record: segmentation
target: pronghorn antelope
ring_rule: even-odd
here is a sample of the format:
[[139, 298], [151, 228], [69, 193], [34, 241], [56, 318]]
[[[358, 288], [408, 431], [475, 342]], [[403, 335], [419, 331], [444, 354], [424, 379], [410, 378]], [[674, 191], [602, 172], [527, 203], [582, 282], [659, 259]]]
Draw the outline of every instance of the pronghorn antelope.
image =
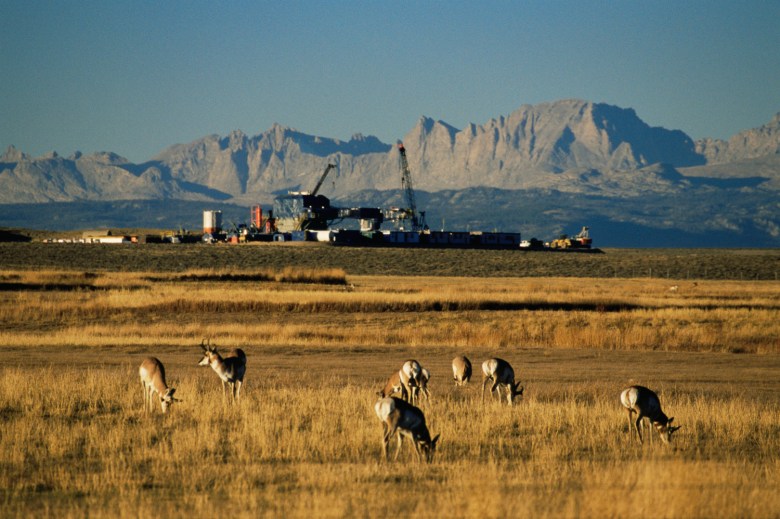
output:
[[[633, 423], [641, 445], [643, 442], [641, 431], [643, 418], [647, 417], [659, 435], [664, 444], [670, 443], [672, 433], [679, 429], [681, 426], [670, 426], [674, 418], [668, 418], [662, 411], [659, 399], [655, 392], [643, 386], [630, 386], [622, 391], [620, 397], [621, 402], [627, 411], [629, 422], [629, 434], [631, 434], [631, 427]], [[634, 412], [638, 415], [636, 421], [632, 420]]]
[[472, 374], [472, 366], [470, 360], [464, 356], [457, 356], [452, 361], [453, 377], [457, 386], [462, 386], [469, 382]]
[[482, 400], [484, 403], [484, 391], [488, 380], [492, 380], [491, 397], [495, 391], [501, 397], [499, 385], [504, 385], [507, 389], [507, 397], [509, 405], [513, 404], [514, 397], [523, 395], [524, 387], [520, 386], [520, 382], [515, 383], [515, 377], [514, 370], [508, 362], [502, 359], [496, 358], [492, 358], [483, 362], [482, 367], [483, 374], [482, 395]]
[[376, 393], [377, 395], [383, 398], [389, 397], [394, 394], [400, 394], [402, 399], [407, 400], [408, 396], [406, 390], [401, 382], [401, 378], [400, 371], [393, 373], [387, 381], [384, 388]]
[[426, 368], [421, 368], [419, 384], [419, 391], [425, 396], [426, 400], [430, 399], [430, 392], [427, 386], [431, 376], [430, 371]]
[[403, 364], [401, 369], [399, 372], [401, 382], [407, 394], [407, 401], [413, 404], [417, 401], [418, 393], [421, 383], [421, 378], [422, 366], [415, 360], [408, 360]]
[[[427, 385], [430, 378], [430, 372], [425, 368], [420, 368], [419, 376], [417, 380], [411, 375], [404, 376], [404, 367], [408, 367], [408, 372], [414, 372], [414, 363], [417, 361], [408, 361], [401, 370], [392, 374], [387, 381], [383, 389], [377, 392], [377, 395], [383, 398], [391, 396], [395, 394], [399, 394], [403, 400], [410, 401], [410, 394], [415, 394], [416, 399], [417, 389], [424, 394], [428, 399], [430, 394]], [[406, 377], [407, 383], [403, 382]]]
[[139, 375], [142, 383], [144, 394], [144, 411], [153, 411], [154, 405], [154, 395], [156, 392], [160, 400], [163, 413], [167, 413], [169, 407], [175, 402], [179, 402], [179, 399], [174, 398], [175, 388], [169, 388], [166, 383], [164, 366], [157, 358], [149, 357], [142, 362], [139, 368]]
[[203, 351], [203, 356], [199, 363], [200, 366], [210, 366], [215, 371], [222, 381], [223, 391], [224, 396], [226, 383], [230, 385], [230, 391], [234, 402], [238, 400], [246, 368], [246, 356], [242, 349], [234, 349], [224, 357], [219, 354], [216, 348], [204, 339], [201, 344]]
[[382, 421], [383, 429], [383, 439], [382, 450], [383, 456], [387, 461], [388, 457], [387, 447], [390, 440], [395, 433], [398, 437], [398, 442], [394, 459], [396, 461], [401, 448], [403, 436], [409, 437], [413, 443], [419, 460], [432, 461], [439, 437], [438, 433], [432, 440], [426, 424], [423, 412], [418, 408], [396, 397], [389, 397], [378, 400], [374, 407], [377, 416]]

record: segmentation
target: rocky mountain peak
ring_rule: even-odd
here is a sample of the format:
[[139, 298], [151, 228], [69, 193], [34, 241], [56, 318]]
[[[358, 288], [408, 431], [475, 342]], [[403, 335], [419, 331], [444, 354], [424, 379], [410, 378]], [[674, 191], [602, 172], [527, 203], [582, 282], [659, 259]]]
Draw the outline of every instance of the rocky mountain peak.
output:
[[[501, 189], [558, 189], [570, 191], [596, 187], [618, 193], [631, 177], [642, 178], [641, 170], [651, 171], [655, 178], [664, 179], [664, 190], [679, 180], [667, 169], [645, 169], [661, 162], [673, 168], [703, 165], [706, 159], [776, 154], [780, 148], [780, 113], [763, 127], [741, 133], [727, 142], [714, 140], [696, 144], [682, 131], [649, 126], [631, 109], [576, 99], [521, 106], [509, 114], [492, 118], [483, 124], [470, 123], [462, 131], [441, 120], [422, 115], [403, 139], [416, 188], [432, 192], [448, 189], [456, 190], [482, 186]], [[260, 135], [248, 136], [238, 129], [225, 136], [213, 135], [167, 148], [152, 160], [137, 166], [110, 152], [72, 157], [69, 161], [77, 174], [91, 169], [105, 173], [98, 165], [111, 165], [140, 177], [152, 167], [161, 175], [149, 177], [185, 182], [187, 186], [199, 186], [222, 198], [259, 198], [312, 184], [327, 163], [339, 163], [339, 171], [332, 179], [330, 196], [342, 196], [364, 189], [399, 189], [397, 151], [375, 137], [354, 133], [348, 141], [305, 134], [276, 122]], [[10, 145], [1, 161], [13, 164], [27, 157]], [[599, 172], [582, 176], [581, 171]]]
[[25, 160], [29, 160], [30, 158], [28, 155], [16, 149], [13, 145], [9, 145], [5, 153], [0, 156], [0, 162], [8, 163], [12, 163], [19, 162]]
[[710, 164], [722, 164], [731, 162], [748, 160], [766, 156], [780, 154], [780, 113], [777, 113], [768, 123], [756, 128], [743, 131], [733, 136], [727, 141], [719, 139], [704, 139], [696, 142], [696, 150], [705, 157]]
[[124, 165], [130, 163], [127, 159], [113, 152], [98, 152], [87, 155], [83, 155], [80, 151], [73, 155], [76, 160], [87, 160], [102, 164], [113, 165]]
[[234, 152], [242, 150], [247, 146], [248, 138], [244, 132], [240, 130], [234, 130], [226, 137], [219, 140], [220, 148], [224, 150], [228, 149]]

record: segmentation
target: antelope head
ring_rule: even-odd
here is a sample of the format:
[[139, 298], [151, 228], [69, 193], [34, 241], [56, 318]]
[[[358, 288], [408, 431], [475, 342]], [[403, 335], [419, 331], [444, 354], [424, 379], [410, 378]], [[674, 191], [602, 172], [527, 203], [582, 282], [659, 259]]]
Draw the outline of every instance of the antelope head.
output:
[[672, 434], [676, 431], [682, 427], [680, 426], [671, 426], [671, 424], [674, 419], [673, 417], [667, 420], [665, 424], [660, 422], [656, 422], [653, 424], [658, 432], [664, 444], [669, 444], [671, 440]]
[[438, 434], [432, 439], [425, 440], [423, 439], [418, 439], [419, 450], [424, 456], [426, 462], [430, 463], [433, 459], [440, 434]]
[[210, 339], [203, 339], [200, 345], [203, 351], [203, 356], [198, 364], [201, 366], [206, 366], [210, 365], [212, 359], [216, 353], [216, 348], [210, 344]]
[[198, 363], [198, 366], [207, 366], [211, 365], [211, 361], [217, 354], [217, 350], [216, 346], [211, 346], [211, 339], [204, 339], [200, 342], [200, 346], [203, 351], [203, 356]]
[[160, 397], [161, 404], [163, 413], [166, 413], [173, 402], [182, 402], [173, 396], [175, 392], [175, 388], [168, 388], [168, 390], [162, 395]]

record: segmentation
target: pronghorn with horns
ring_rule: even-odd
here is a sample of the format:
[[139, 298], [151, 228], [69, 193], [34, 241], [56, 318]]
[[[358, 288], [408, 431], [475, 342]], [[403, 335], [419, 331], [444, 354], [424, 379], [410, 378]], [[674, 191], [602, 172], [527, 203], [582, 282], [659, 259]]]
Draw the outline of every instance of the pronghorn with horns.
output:
[[233, 401], [238, 401], [246, 369], [246, 354], [239, 348], [231, 350], [224, 358], [219, 354], [216, 347], [211, 345], [210, 340], [203, 339], [201, 345], [203, 352], [203, 356], [199, 363], [200, 366], [210, 366], [221, 379], [224, 393], [226, 384], [230, 384], [230, 389]]

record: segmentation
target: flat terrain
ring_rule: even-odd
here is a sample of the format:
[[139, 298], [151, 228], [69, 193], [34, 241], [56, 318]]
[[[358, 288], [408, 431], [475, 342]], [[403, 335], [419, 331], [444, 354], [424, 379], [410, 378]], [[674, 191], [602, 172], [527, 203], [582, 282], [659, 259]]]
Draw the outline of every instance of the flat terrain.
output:
[[[675, 251], [670, 253], [618, 251], [596, 256], [562, 255], [551, 276], [490, 275], [483, 265], [473, 265], [483, 276], [394, 275], [387, 256], [405, 262], [404, 251], [295, 247], [271, 249], [263, 262], [239, 264], [264, 253], [265, 247], [132, 247], [8, 244], [0, 245], [0, 352], [5, 360], [0, 368], [0, 498], [3, 517], [146, 516], [150, 507], [167, 517], [211, 517], [224, 512], [227, 498], [233, 516], [613, 517], [777, 517], [780, 510], [780, 474], [780, 282], [770, 280], [649, 277], [578, 277], [566, 272], [594, 259], [654, 258], [653, 269], [675, 257], [707, 257], [708, 269], [770, 272], [778, 257], [774, 251]], [[421, 404], [431, 431], [442, 439], [432, 464], [417, 463], [407, 440], [397, 462], [381, 460], [381, 426], [373, 411], [377, 389], [409, 357], [431, 370], [431, 399]], [[681, 427], [667, 447], [647, 431], [644, 445], [633, 437], [617, 396], [628, 384], [643, 384], [656, 390], [667, 413]], [[240, 346], [248, 356], [246, 385], [239, 405], [229, 404], [211, 368], [197, 366], [204, 337], [224, 351]], [[179, 399], [168, 413], [144, 413], [137, 366], [150, 354], [160, 358]], [[489, 396], [482, 403], [480, 362], [494, 355], [510, 361], [525, 388], [524, 398], [512, 407]], [[450, 359], [465, 352], [476, 371], [470, 385], [457, 389], [451, 381]], [[488, 258], [468, 251], [428, 251], [424, 257], [459, 272], [466, 264], [457, 258]], [[530, 260], [536, 256], [519, 253], [511, 261]], [[323, 253], [320, 262], [306, 263], [311, 255]]]
[[6, 268], [63, 268], [86, 270], [159, 271], [179, 271], [198, 268], [244, 269], [295, 267], [338, 268], [352, 275], [403, 275], [489, 277], [592, 277], [692, 279], [780, 280], [780, 249], [606, 249], [604, 254], [441, 249], [409, 249], [337, 247], [312, 243], [224, 245], [100, 245], [78, 244], [0, 243], [0, 265]]

